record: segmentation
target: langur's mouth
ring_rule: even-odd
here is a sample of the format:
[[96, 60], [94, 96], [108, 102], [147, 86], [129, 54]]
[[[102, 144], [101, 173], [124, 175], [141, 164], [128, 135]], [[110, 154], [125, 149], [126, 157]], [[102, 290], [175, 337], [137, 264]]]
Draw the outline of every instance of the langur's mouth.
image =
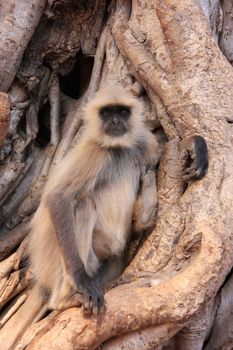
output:
[[105, 131], [106, 135], [114, 137], [117, 137], [125, 135], [127, 132], [127, 128], [126, 130], [125, 126], [119, 125], [113, 125], [115, 126], [111, 126], [111, 128], [106, 128]]

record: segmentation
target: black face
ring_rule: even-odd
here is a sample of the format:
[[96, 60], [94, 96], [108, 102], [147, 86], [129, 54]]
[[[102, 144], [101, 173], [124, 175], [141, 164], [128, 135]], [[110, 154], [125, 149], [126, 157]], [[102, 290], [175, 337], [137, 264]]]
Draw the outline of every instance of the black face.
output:
[[103, 122], [103, 124], [104, 130], [107, 135], [114, 136], [121, 136], [125, 134], [128, 130], [128, 121], [130, 117], [131, 111], [130, 107], [122, 105], [108, 105], [102, 108], [101, 108], [99, 113], [100, 117]]

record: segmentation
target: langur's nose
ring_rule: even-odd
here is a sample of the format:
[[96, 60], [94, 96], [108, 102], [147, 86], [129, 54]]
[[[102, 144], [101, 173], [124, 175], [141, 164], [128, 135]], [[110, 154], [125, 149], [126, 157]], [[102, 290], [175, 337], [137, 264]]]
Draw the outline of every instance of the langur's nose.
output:
[[118, 117], [114, 117], [113, 119], [113, 123], [114, 125], [118, 125], [119, 123], [119, 118]]

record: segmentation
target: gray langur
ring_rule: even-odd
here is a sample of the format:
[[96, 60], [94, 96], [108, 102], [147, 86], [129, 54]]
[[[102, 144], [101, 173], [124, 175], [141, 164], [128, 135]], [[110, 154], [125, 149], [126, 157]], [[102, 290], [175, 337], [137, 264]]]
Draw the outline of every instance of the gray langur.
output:
[[[29, 241], [29, 255], [34, 278], [34, 285], [28, 298], [24, 304], [0, 331], [0, 348], [6, 350], [13, 349], [15, 343], [30, 323], [37, 319], [43, 309], [61, 309], [79, 303], [76, 291], [83, 293], [83, 305], [85, 309], [96, 314], [103, 308], [104, 300], [101, 284], [120, 275], [124, 269], [123, 254], [132, 231], [139, 232], [153, 226], [156, 210], [156, 183], [154, 170], [160, 156], [161, 148], [155, 137], [146, 127], [143, 120], [143, 109], [140, 101], [122, 88], [118, 87], [108, 87], [97, 92], [95, 97], [87, 104], [84, 115], [84, 122], [82, 134], [78, 144], [67, 154], [62, 163], [54, 169], [48, 180], [38, 208], [32, 220]], [[189, 140], [193, 154], [193, 166], [189, 168], [187, 175], [189, 180], [203, 176], [208, 166], [207, 150], [204, 139], [198, 135]]]

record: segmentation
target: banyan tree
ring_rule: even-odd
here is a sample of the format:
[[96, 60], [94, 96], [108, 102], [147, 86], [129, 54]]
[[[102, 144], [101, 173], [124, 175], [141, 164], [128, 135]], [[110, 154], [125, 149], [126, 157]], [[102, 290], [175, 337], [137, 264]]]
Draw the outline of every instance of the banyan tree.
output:
[[[156, 171], [158, 206], [154, 230], [131, 244], [131, 261], [121, 277], [105, 287], [106, 311], [100, 315], [84, 316], [81, 307], [70, 308], [62, 312], [53, 311], [27, 329], [15, 349], [60, 349], [64, 350], [93, 349], [167, 349], [190, 350], [233, 349], [233, 279], [231, 270], [233, 263], [233, 70], [233, 2], [228, 0], [50, 0], [1, 0], [0, 9], [0, 244], [0, 328], [4, 326], [28, 297], [33, 279], [27, 259], [28, 224], [39, 203], [48, 175], [56, 164], [62, 163], [64, 156], [78, 140], [84, 106], [105, 83], [121, 84], [143, 102], [146, 122], [163, 147], [162, 157]], [[209, 166], [207, 175], [201, 180], [186, 184], [183, 179], [184, 162], [180, 144], [183, 139], [194, 134], [202, 135], [208, 144]]]

